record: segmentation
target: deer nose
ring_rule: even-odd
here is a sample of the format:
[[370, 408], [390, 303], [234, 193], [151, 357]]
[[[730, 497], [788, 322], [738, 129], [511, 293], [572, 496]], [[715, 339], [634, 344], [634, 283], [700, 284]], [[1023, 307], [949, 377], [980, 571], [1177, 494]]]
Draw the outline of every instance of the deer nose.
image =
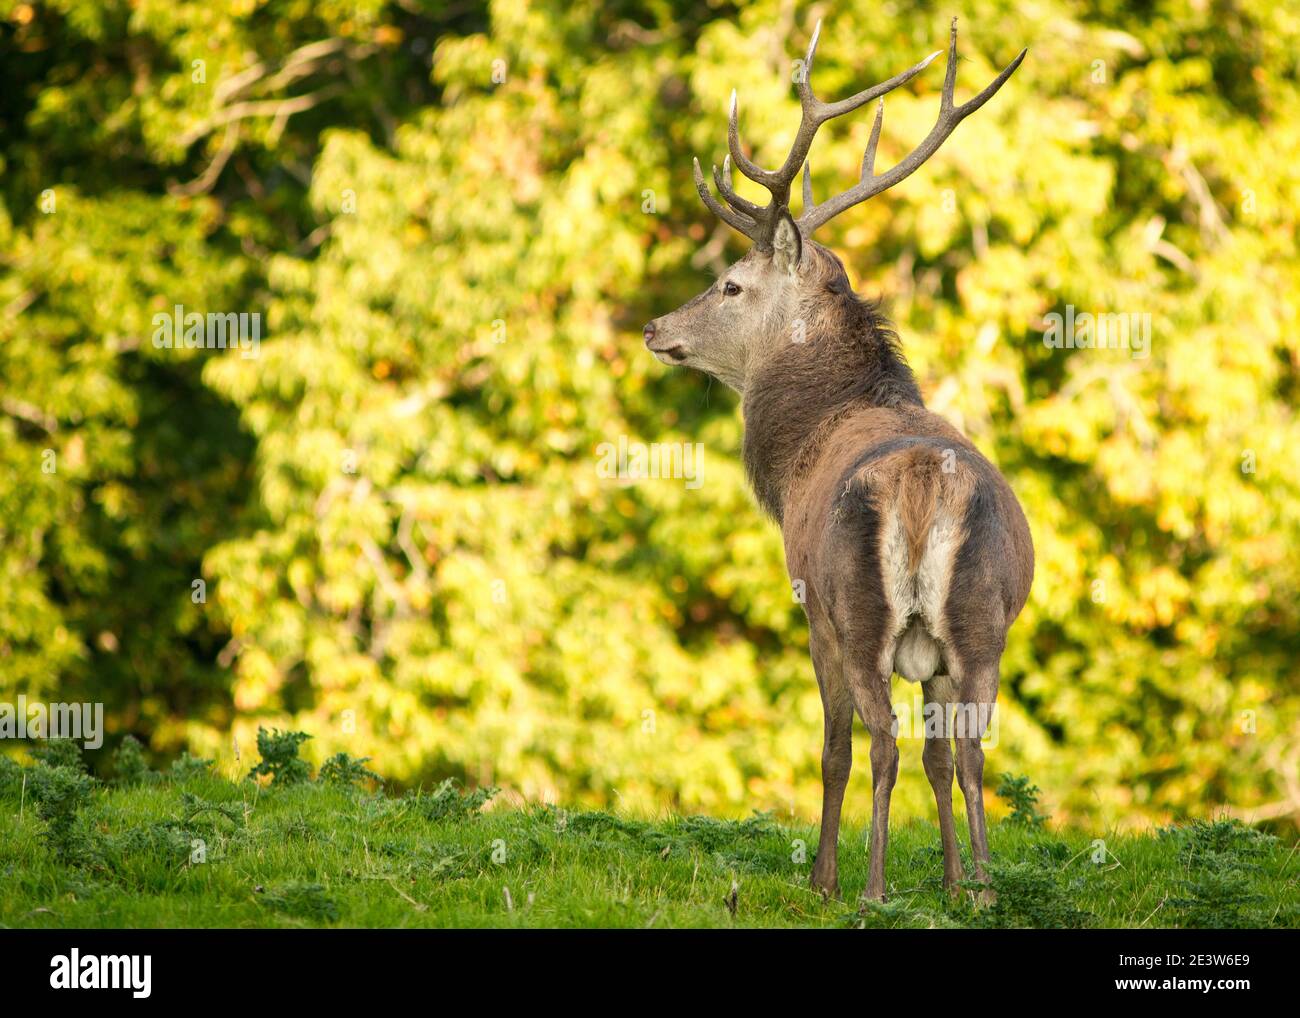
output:
[[643, 336], [646, 343], [649, 344], [654, 338], [656, 334], [656, 327], [653, 321], [646, 324], [643, 329]]

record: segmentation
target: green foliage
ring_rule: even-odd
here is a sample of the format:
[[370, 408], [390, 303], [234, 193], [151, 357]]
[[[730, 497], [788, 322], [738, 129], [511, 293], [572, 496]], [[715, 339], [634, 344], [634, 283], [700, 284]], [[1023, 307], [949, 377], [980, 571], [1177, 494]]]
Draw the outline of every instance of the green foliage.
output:
[[76, 740], [66, 739], [39, 740], [31, 744], [29, 751], [34, 760], [51, 768], [63, 768], [83, 772], [87, 772], [87, 765], [82, 752], [81, 746]]
[[1251, 862], [1265, 856], [1276, 847], [1278, 840], [1275, 836], [1248, 826], [1235, 819], [1216, 819], [1209, 821], [1199, 819], [1182, 826], [1173, 826], [1159, 829], [1159, 836], [1175, 843], [1188, 867], [1213, 867], [1227, 861]]
[[148, 783], [157, 780], [158, 775], [149, 768], [144, 753], [142, 744], [131, 735], [126, 735], [113, 754], [113, 769], [115, 784], [135, 785]]
[[174, 820], [169, 819], [131, 827], [123, 832], [96, 838], [97, 855], [103, 862], [103, 869], [127, 886], [146, 888], [161, 888], [189, 858], [195, 833]]
[[667, 826], [651, 827], [646, 833], [646, 841], [663, 856], [696, 850], [709, 857], [719, 869], [735, 873], [779, 872], [788, 871], [791, 859], [790, 843], [781, 837], [782, 832], [769, 813], [761, 813], [742, 821], [728, 821], [702, 816], [685, 817]]
[[352, 759], [347, 753], [341, 752], [329, 758], [321, 767], [316, 779], [323, 783], [350, 787], [370, 782], [382, 783], [382, 778], [364, 766], [371, 758]]
[[1249, 878], [1242, 868], [1229, 863], [1223, 867], [1208, 868], [1196, 871], [1181, 884], [1179, 894], [1169, 899], [1169, 906], [1175, 909], [1182, 927], [1212, 929], [1257, 928], [1268, 925], [1267, 914], [1263, 908], [1267, 899], [1253, 891]]
[[776, 833], [777, 827], [773, 821], [771, 813], [763, 813], [739, 822], [718, 820], [710, 817], [697, 816], [683, 818], [675, 827], [673, 841], [696, 846], [707, 852], [718, 852], [733, 842], [753, 840]]
[[1178, 892], [1168, 903], [1179, 914], [1180, 924], [1193, 929], [1257, 928], [1273, 924], [1273, 916], [1280, 915], [1279, 904], [1284, 906], [1293, 920], [1298, 902], [1272, 903], [1255, 890], [1253, 876], [1259, 872], [1263, 863], [1277, 849], [1278, 839], [1233, 820], [1218, 819], [1213, 821], [1197, 820], [1186, 826], [1162, 829], [1160, 835], [1178, 846], [1180, 858], [1187, 869], [1186, 878], [1180, 882]]
[[686, 856], [711, 862], [719, 871], [738, 872], [775, 872], [788, 869], [791, 856], [790, 847], [770, 813], [757, 814], [743, 821], [732, 821], [703, 816], [687, 816], [660, 823], [629, 818], [602, 812], [589, 812], [564, 816], [563, 829], [598, 835], [614, 835], [615, 839], [601, 838], [635, 847], [662, 858], [672, 855]]
[[462, 819], [476, 813], [497, 794], [498, 790], [490, 787], [461, 792], [458, 781], [451, 778], [444, 780], [432, 793], [425, 795], [421, 789], [409, 797], [417, 812], [426, 819], [434, 822], [449, 819]]
[[962, 923], [942, 911], [917, 908], [911, 900], [897, 899], [882, 903], [872, 902], [863, 902], [853, 909], [844, 911], [839, 924], [845, 928], [861, 929], [960, 928]]
[[283, 732], [277, 729], [267, 730], [259, 727], [257, 735], [257, 747], [262, 760], [249, 771], [248, 777], [253, 778], [271, 774], [271, 786], [290, 785], [310, 780], [310, 769], [307, 763], [298, 757], [299, 746], [312, 737], [304, 732]]
[[245, 814], [240, 805], [232, 802], [213, 802], [187, 792], [181, 792], [182, 810], [182, 823], [193, 824], [200, 816], [211, 815], [224, 818], [237, 827], [245, 822]]
[[[952, 12], [961, 23], [960, 99], [1028, 44], [1026, 64], [921, 172], [824, 231], [862, 292], [886, 299], [930, 407], [963, 428], [1007, 474], [1030, 519], [1040, 564], [1033, 595], [1006, 648], [994, 770], [1036, 775], [1062, 824], [1133, 825], [1185, 815], [1295, 816], [1289, 775], [1300, 743], [1300, 561], [1300, 419], [1300, 310], [1298, 25], [1288, 4], [959, 0], [949, 9], [848, 0], [825, 12], [808, 3], [610, 5], [587, 0], [421, 4], [395, 0], [217, 5], [151, 0], [64, 0], [5, 15], [0, 47], [0, 565], [0, 702], [26, 695], [104, 702], [109, 732], [139, 731], [159, 760], [188, 747], [235, 773], [234, 753], [264, 725], [315, 732], [321, 758], [348, 752], [409, 788], [456, 773], [526, 798], [653, 815], [670, 807], [740, 818], [753, 809], [818, 809], [820, 704], [777, 533], [745, 489], [736, 396], [646, 356], [639, 324], [690, 297], [745, 247], [707, 217], [692, 189], [689, 157], [719, 158], [730, 87], [740, 89], [744, 134], [760, 164], [777, 164], [798, 117], [790, 64], [825, 13], [814, 86], [823, 97], [847, 95], [940, 47]], [[153, 316], [179, 304], [192, 311], [262, 314], [261, 351], [155, 348]], [[623, 438], [704, 446], [703, 484], [599, 477], [597, 447]], [[1046, 315], [1076, 310], [1151, 315], [1150, 351], [1047, 348]], [[878, 163], [895, 164], [932, 123], [942, 71], [937, 65], [889, 97]], [[818, 197], [848, 186], [860, 159], [870, 116], [826, 128], [811, 161]], [[902, 767], [895, 816], [921, 815], [933, 802], [920, 766]], [[303, 95], [310, 107], [276, 117], [276, 104]]]
[[1008, 822], [1019, 824], [1032, 829], [1041, 828], [1050, 816], [1037, 812], [1039, 787], [1031, 784], [1028, 777], [1003, 773], [999, 778], [996, 794], [1007, 801], [1012, 811], [1006, 818]]
[[1075, 895], [1078, 889], [1069, 887], [1055, 868], [1031, 861], [1008, 862], [995, 859], [988, 864], [988, 883], [965, 882], [965, 886], [977, 894], [982, 894], [986, 886], [992, 889], [996, 899], [989, 905], [974, 912], [972, 925], [989, 928], [1081, 928], [1093, 924], [1094, 917], [1076, 905]]
[[[1236, 828], [1191, 825], [1158, 837], [1117, 835], [1107, 840], [1108, 864], [1087, 865], [1091, 839], [1068, 831], [1051, 838], [1017, 823], [991, 827], [995, 903], [977, 906], [966, 893], [953, 900], [942, 886], [938, 830], [930, 823], [901, 823], [892, 830], [887, 904], [852, 906], [866, 879], [865, 831], [851, 824], [843, 833], [840, 855], [845, 902], [828, 901], [808, 886], [815, 828], [763, 814], [739, 821], [673, 813], [652, 820], [616, 813], [539, 807], [480, 810], [482, 797], [449, 788], [422, 801], [443, 804], [426, 815], [413, 795], [358, 795], [349, 787], [306, 781], [262, 795], [246, 782], [201, 774], [183, 789], [166, 782], [99, 785], [80, 771], [37, 764], [27, 769], [27, 802], [7, 796], [0, 807], [0, 927], [350, 926], [655, 927], [845, 927], [874, 928], [1119, 926], [1168, 927], [1192, 922], [1291, 927], [1299, 923], [1292, 846]], [[1210, 860], [1233, 856], [1231, 886]], [[1211, 879], [1188, 879], [1192, 871], [1211, 874]]]
[[168, 779], [176, 783], [185, 783], [209, 775], [213, 764], [213, 760], [196, 757], [185, 751], [178, 758], [172, 762], [167, 772]]
[[24, 768], [15, 761], [0, 754], [0, 796], [11, 796], [18, 797], [22, 791], [25, 773]]
[[338, 921], [340, 914], [339, 907], [321, 884], [293, 881], [259, 891], [258, 902], [266, 907], [291, 916], [324, 923]]
[[41, 819], [46, 823], [45, 839], [61, 862], [73, 865], [85, 864], [95, 856], [93, 835], [81, 814], [88, 803], [95, 780], [77, 768], [40, 763], [27, 771], [27, 794]]

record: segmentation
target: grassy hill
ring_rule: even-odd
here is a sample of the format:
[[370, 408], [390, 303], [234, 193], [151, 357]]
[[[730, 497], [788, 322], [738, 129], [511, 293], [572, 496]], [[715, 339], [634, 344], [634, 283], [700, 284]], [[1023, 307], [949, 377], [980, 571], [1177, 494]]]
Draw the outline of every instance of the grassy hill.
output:
[[843, 901], [825, 901], [806, 885], [817, 844], [814, 824], [759, 815], [740, 822], [688, 815], [647, 819], [545, 806], [490, 809], [491, 790], [463, 791], [453, 783], [396, 797], [377, 789], [363, 762], [335, 756], [312, 780], [292, 735], [264, 735], [259, 771], [271, 784], [220, 777], [204, 762], [185, 757], [163, 775], [149, 770], [132, 742], [118, 753], [111, 783], [86, 775], [75, 747], [51, 742], [36, 748], [40, 760], [26, 768], [0, 757], [0, 925], [11, 927], [289, 926], [915, 927], [966, 926], [1236, 927], [1300, 925], [1297, 848], [1233, 821], [1197, 822], [1144, 835], [1105, 837], [1048, 829], [1034, 810], [1033, 790], [1022, 780], [1002, 783], [1015, 810], [991, 830], [996, 905], [976, 909], [967, 893], [952, 901], [942, 890], [939, 834], [934, 824], [912, 821], [891, 832], [888, 904], [862, 907], [854, 900], [865, 882], [866, 854], [862, 827], [847, 827], [841, 839]]

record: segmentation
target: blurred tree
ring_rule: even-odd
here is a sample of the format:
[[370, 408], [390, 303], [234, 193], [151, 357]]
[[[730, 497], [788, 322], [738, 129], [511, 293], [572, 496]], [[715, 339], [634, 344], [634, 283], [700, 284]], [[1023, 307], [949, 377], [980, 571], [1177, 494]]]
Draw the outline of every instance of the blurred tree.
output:
[[[368, 755], [383, 775], [410, 781], [452, 774], [526, 795], [646, 808], [816, 808], [821, 723], [802, 616], [786, 583], [777, 529], [760, 518], [744, 485], [735, 397], [699, 376], [666, 372], [640, 349], [639, 323], [687, 298], [743, 246], [698, 207], [689, 162], [721, 156], [731, 87], [760, 163], [778, 159], [798, 122], [791, 75], [817, 15], [827, 17], [815, 75], [820, 95], [847, 94], [941, 45], [948, 8], [750, 4], [243, 0], [235, 4], [66, 1], [0, 4], [0, 566], [0, 693], [106, 700], [115, 728], [212, 755], [263, 725], [309, 729], [314, 753]], [[996, 769], [1031, 773], [1057, 819], [1113, 824], [1228, 807], [1249, 816], [1295, 816], [1300, 808], [1300, 693], [1295, 676], [1300, 498], [1294, 471], [1300, 180], [1296, 12], [1263, 0], [1111, 2], [965, 0], [958, 90], [982, 83], [1024, 43], [1031, 57], [995, 101], [907, 183], [837, 221], [827, 235], [867, 293], [886, 297], [931, 406], [967, 430], [1007, 472], [1035, 529], [1039, 576], [1006, 658]], [[151, 318], [174, 307], [263, 315], [260, 353], [154, 349]], [[703, 444], [703, 482], [601, 477], [599, 446], [621, 440]], [[1043, 342], [1053, 317], [1129, 314], [1151, 325], [1146, 349], [1057, 349]], [[932, 123], [941, 72], [934, 68], [888, 101], [879, 164], [900, 158]], [[849, 183], [871, 124], [866, 116], [828, 128], [814, 151], [814, 186], [823, 194]], [[905, 810], [928, 810], [929, 790], [915, 759], [899, 784]]]

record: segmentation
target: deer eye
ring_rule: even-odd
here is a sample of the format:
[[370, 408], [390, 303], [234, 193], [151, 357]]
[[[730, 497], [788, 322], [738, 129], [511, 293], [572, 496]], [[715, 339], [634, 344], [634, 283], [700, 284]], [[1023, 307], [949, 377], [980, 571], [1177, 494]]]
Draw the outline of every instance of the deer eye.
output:
[[723, 285], [723, 293], [727, 296], [735, 296], [741, 293], [741, 288], [733, 282], [729, 281]]

